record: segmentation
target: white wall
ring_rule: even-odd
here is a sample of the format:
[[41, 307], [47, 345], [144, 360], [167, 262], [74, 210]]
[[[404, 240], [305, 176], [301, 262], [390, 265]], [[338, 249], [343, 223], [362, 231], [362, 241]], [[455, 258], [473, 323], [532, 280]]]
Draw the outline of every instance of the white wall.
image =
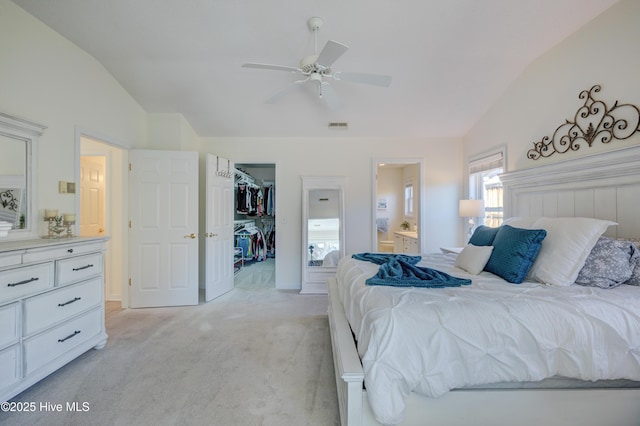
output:
[[533, 147], [533, 142], [541, 140], [545, 136], [551, 136], [557, 127], [564, 123], [566, 118], [573, 121], [576, 112], [583, 103], [578, 97], [579, 93], [599, 83], [603, 89], [598, 95], [611, 109], [615, 100], [640, 106], [640, 57], [638, 43], [640, 39], [640, 0], [622, 0], [578, 31], [541, 56], [516, 79], [498, 101], [482, 118], [464, 138], [465, 155], [469, 157], [500, 145], [507, 145], [507, 167], [509, 171], [532, 167], [640, 143], [640, 133], [625, 141], [614, 141], [607, 145], [596, 143], [591, 149], [586, 145], [574, 152], [563, 154], [555, 154], [546, 159], [534, 160], [526, 159], [527, 151]]
[[[39, 207], [73, 211], [77, 202], [74, 196], [57, 194], [58, 180], [74, 181], [76, 173], [75, 137], [78, 128], [120, 143], [123, 147], [140, 148], [198, 150], [202, 153], [214, 153], [241, 163], [277, 163], [278, 262], [277, 279], [279, 288], [299, 288], [301, 257], [301, 175], [341, 175], [346, 177], [346, 252], [371, 251], [371, 234], [373, 229], [372, 158], [424, 158], [425, 172], [421, 183], [424, 202], [434, 207], [423, 213], [424, 225], [421, 234], [424, 251], [437, 251], [441, 245], [455, 245], [458, 240], [457, 203], [461, 193], [462, 159], [462, 139], [367, 140], [342, 138], [310, 139], [199, 139], [185, 120], [177, 114], [147, 114], [99, 63], [89, 55], [8, 0], [0, 1], [0, 111], [37, 122], [48, 127], [40, 141], [39, 185], [40, 189]], [[121, 205], [127, 209], [125, 199]]]
[[[419, 221], [418, 219], [421, 213], [421, 198], [418, 189], [417, 181], [419, 176], [419, 164], [411, 164], [413, 165], [408, 165], [403, 168], [402, 177], [402, 183], [401, 187], [403, 204], [402, 208], [403, 220], [406, 220], [411, 226], [410, 230], [413, 230]], [[405, 185], [410, 182], [414, 184], [413, 211], [413, 216], [404, 216], [405, 211], [404, 206], [404, 191]]]
[[335, 138], [316, 139], [218, 138], [202, 139], [201, 151], [232, 159], [237, 163], [267, 162], [276, 164], [276, 248], [276, 280], [278, 288], [300, 289], [302, 244], [301, 227], [301, 175], [346, 176], [345, 196], [346, 200], [346, 254], [373, 250], [372, 241], [373, 220], [375, 216], [372, 183], [372, 162], [374, 158], [424, 158], [425, 174], [422, 179], [423, 202], [435, 207], [423, 211], [424, 224], [421, 233], [424, 252], [438, 251], [440, 246], [456, 244], [459, 238], [458, 231], [457, 203], [461, 192], [462, 160], [462, 142], [456, 139], [395, 140], [371, 140]]
[[378, 241], [386, 240], [393, 241], [393, 231], [399, 231], [404, 214], [404, 204], [403, 181], [402, 177], [403, 169], [398, 167], [378, 167], [377, 184], [377, 200], [382, 199], [386, 200], [387, 206], [387, 210], [377, 210], [377, 218], [388, 218], [388, 232], [384, 233], [378, 232]]
[[[58, 194], [58, 180], [75, 181], [76, 165], [75, 140], [77, 128], [89, 129], [95, 134], [101, 134], [130, 146], [142, 143], [147, 140], [147, 117], [145, 112], [102, 66], [99, 62], [8, 0], [0, 0], [0, 111], [45, 125], [47, 128], [39, 141], [39, 162], [38, 175], [40, 216], [45, 208], [55, 208], [62, 212], [75, 212], [76, 202], [74, 195]], [[41, 221], [42, 227], [40, 234], [44, 233], [45, 223]]]
[[148, 114], [149, 134], [147, 144], [137, 146], [144, 149], [169, 150], [198, 151], [199, 140], [198, 136], [186, 120], [183, 115], [175, 113], [169, 113], [165, 114]]

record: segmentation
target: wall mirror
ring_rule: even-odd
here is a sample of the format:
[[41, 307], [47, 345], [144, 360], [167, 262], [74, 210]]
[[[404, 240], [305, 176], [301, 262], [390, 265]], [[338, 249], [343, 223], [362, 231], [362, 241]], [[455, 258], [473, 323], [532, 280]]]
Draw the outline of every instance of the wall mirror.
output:
[[302, 282], [301, 293], [327, 293], [326, 279], [335, 275], [338, 261], [344, 254], [344, 177], [315, 177], [303, 176], [302, 213], [303, 234], [302, 273]]
[[38, 171], [37, 152], [38, 140], [46, 127], [23, 119], [0, 113], [0, 165], [0, 220], [2, 224], [9, 223], [11, 228], [3, 239], [18, 239], [35, 238], [38, 234], [38, 224], [37, 220], [38, 212], [37, 169]]

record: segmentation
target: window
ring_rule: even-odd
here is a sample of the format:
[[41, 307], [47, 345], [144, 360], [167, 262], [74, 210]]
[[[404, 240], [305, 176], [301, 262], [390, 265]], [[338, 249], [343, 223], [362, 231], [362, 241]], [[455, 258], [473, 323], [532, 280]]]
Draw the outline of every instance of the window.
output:
[[475, 159], [469, 161], [469, 198], [474, 199], [480, 199], [484, 200], [485, 211], [484, 224], [493, 227], [501, 226], [503, 219], [503, 188], [502, 183], [499, 178], [499, 174], [503, 173], [504, 169], [504, 159], [503, 150], [493, 154], [491, 154]]
[[413, 210], [414, 203], [413, 186], [412, 182], [405, 185], [404, 196], [404, 205], [405, 207], [404, 211], [404, 215], [408, 217], [412, 217], [414, 209]]

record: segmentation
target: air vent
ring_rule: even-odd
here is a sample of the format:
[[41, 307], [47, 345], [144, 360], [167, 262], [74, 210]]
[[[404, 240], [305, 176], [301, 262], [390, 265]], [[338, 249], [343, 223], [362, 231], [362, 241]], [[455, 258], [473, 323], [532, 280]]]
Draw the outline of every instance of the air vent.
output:
[[347, 130], [348, 128], [348, 123], [344, 122], [330, 122], [328, 125], [329, 129], [338, 129]]

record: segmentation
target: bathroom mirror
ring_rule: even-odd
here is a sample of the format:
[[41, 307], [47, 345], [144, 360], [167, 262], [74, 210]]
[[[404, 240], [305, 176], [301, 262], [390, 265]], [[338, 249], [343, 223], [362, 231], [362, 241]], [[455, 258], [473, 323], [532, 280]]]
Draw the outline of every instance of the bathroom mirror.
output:
[[36, 181], [38, 167], [37, 158], [38, 139], [42, 134], [45, 127], [27, 120], [0, 113], [0, 164], [0, 221], [11, 223], [11, 228], [3, 239], [18, 239], [35, 238], [38, 234], [37, 186]]
[[303, 219], [303, 242], [302, 265], [303, 275], [301, 293], [327, 293], [326, 279], [335, 274], [338, 261], [344, 254], [344, 177], [314, 177], [304, 176], [303, 181]]

